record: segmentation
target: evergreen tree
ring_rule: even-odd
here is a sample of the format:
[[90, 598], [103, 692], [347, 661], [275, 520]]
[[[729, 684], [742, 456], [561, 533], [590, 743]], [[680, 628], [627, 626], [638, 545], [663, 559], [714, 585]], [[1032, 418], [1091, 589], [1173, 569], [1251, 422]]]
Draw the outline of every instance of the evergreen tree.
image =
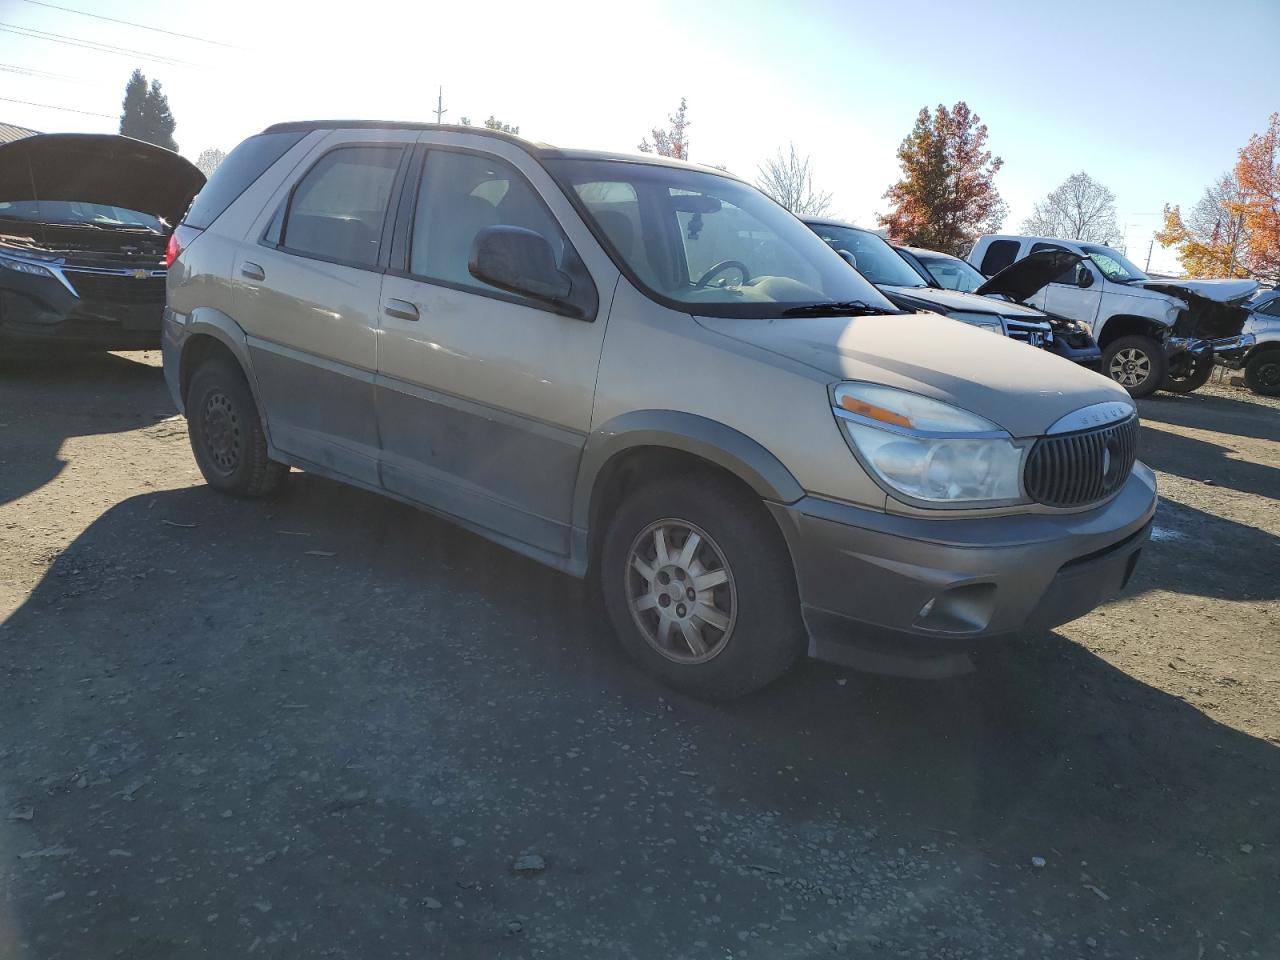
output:
[[176, 127], [167, 99], [158, 80], [152, 80], [149, 85], [140, 69], [135, 69], [126, 86], [119, 129], [120, 134], [151, 143], [176, 152], [178, 148], [172, 134]]

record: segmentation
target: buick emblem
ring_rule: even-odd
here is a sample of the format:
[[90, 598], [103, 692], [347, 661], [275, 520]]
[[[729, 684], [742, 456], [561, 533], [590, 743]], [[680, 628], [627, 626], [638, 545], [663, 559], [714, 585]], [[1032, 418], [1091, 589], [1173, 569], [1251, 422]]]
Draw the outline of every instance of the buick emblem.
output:
[[1110, 469], [1111, 471], [1112, 456], [1110, 448], [1110, 444], [1103, 448], [1102, 467], [1101, 471], [1104, 479], [1109, 479]]
[[147, 279], [149, 276], [149, 272], [144, 269], [137, 269], [132, 272], [132, 276], [136, 279]]

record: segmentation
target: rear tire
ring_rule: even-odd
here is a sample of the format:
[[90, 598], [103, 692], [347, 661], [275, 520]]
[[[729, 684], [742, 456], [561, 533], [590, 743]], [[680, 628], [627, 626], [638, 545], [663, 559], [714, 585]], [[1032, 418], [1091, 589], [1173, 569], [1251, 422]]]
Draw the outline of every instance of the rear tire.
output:
[[603, 542], [600, 565], [601, 586], [606, 608], [622, 645], [645, 670], [675, 688], [702, 699], [726, 701], [763, 687], [785, 673], [805, 647], [793, 566], [780, 531], [759, 500], [740, 489], [713, 476], [688, 474], [654, 481], [630, 494], [611, 519]]
[[1244, 381], [1247, 387], [1257, 394], [1265, 396], [1280, 396], [1280, 349], [1270, 349], [1254, 354], [1244, 366]]
[[1161, 388], [1166, 391], [1181, 394], [1189, 394], [1200, 388], [1209, 380], [1214, 368], [1212, 356], [1200, 358], [1188, 358], [1185, 362], [1170, 364], [1170, 369]]
[[1167, 362], [1162, 345], [1153, 338], [1141, 335], [1128, 335], [1111, 342], [1102, 352], [1101, 372], [1121, 385], [1136, 399], [1148, 396], [1160, 387], [1167, 375]]
[[288, 466], [269, 459], [260, 416], [247, 381], [238, 366], [223, 358], [215, 358], [202, 363], [192, 378], [185, 398], [189, 438], [195, 459], [208, 484], [223, 493], [244, 498], [263, 498], [275, 493], [288, 472]]

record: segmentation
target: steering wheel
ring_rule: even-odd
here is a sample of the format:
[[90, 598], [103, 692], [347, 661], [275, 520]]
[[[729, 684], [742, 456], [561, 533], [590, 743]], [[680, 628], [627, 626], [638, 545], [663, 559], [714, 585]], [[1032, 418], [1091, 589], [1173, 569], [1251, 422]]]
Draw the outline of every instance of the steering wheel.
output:
[[751, 277], [749, 270], [745, 264], [736, 260], [725, 260], [716, 264], [706, 271], [696, 283], [695, 288], [705, 288], [711, 279], [728, 269], [737, 269], [742, 275], [742, 283], [744, 284], [750, 281]]

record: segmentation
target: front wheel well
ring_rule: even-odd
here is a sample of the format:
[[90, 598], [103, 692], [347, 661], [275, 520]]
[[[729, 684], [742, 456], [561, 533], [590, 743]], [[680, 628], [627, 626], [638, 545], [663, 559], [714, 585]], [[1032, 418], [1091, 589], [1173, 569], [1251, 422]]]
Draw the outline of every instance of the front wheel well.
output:
[[744, 479], [724, 467], [696, 454], [667, 447], [645, 445], [628, 448], [614, 455], [602, 466], [594, 481], [588, 512], [588, 570], [594, 572], [597, 567], [605, 529], [612, 514], [630, 493], [648, 480], [679, 474], [694, 474], [735, 487], [758, 503], [761, 498]]
[[1158, 341], [1163, 341], [1168, 328], [1149, 318], [1127, 315], [1116, 315], [1107, 319], [1097, 339], [1098, 346], [1104, 350], [1109, 344], [1124, 336], [1136, 335], [1149, 337]]

